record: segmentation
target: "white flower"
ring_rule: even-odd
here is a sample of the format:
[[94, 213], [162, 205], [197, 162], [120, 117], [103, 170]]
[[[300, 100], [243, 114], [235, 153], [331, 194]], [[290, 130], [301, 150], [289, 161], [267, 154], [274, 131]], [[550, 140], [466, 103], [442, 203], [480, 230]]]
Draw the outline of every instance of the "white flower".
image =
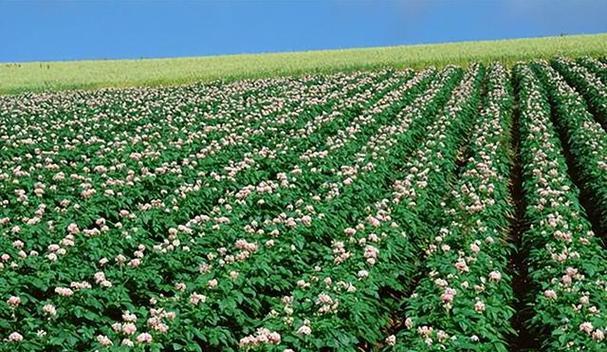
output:
[[302, 326], [298, 328], [297, 333], [297, 334], [302, 335], [306, 335], [304, 336], [310, 335], [312, 331], [310, 327], [306, 325], [302, 325]]
[[113, 344], [112, 342], [107, 336], [103, 335], [98, 335], [96, 338], [99, 343], [103, 346], [109, 346]]
[[8, 340], [11, 342], [19, 342], [23, 340], [23, 336], [19, 333], [18, 332], [14, 332], [9, 335]]
[[474, 306], [475, 311], [479, 313], [482, 313], [485, 309], [485, 304], [481, 301], [477, 301]]
[[43, 312], [47, 314], [52, 316], [56, 315], [56, 309], [54, 305], [50, 304], [47, 304], [43, 306]]

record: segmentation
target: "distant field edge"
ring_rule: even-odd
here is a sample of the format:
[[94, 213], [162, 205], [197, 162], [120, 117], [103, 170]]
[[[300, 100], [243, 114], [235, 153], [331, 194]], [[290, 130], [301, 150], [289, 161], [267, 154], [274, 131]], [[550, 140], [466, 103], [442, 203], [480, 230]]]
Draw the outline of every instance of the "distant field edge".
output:
[[420, 68], [433, 65], [439, 67], [452, 64], [465, 66], [472, 62], [487, 63], [497, 61], [510, 65], [518, 61], [552, 57], [556, 55], [577, 56], [607, 56], [607, 33], [600, 34], [573, 35], [488, 41], [474, 41], [434, 44], [425, 44], [383, 47], [295, 52], [152, 59], [60, 61], [48, 62], [0, 63], [0, 94], [11, 94], [111, 87], [153, 87], [219, 80], [229, 81], [254, 78], [263, 78], [314, 73], [330, 73], [340, 71], [364, 70], [385, 67], [401, 68], [405, 67]]

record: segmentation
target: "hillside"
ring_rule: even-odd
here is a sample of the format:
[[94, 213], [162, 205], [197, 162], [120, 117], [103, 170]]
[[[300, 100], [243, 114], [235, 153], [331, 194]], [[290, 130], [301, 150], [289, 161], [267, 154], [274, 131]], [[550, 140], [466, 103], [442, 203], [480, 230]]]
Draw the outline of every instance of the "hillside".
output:
[[574, 57], [583, 55], [600, 56], [607, 54], [607, 34], [597, 34], [493, 41], [483, 41], [354, 49], [299, 52], [160, 59], [76, 61], [56, 62], [0, 63], [0, 93], [15, 93], [31, 91], [52, 91], [70, 89], [86, 89], [104, 87], [153, 86], [216, 80], [231, 80], [341, 71], [348, 71], [384, 67], [407, 67], [418, 68], [434, 65], [441, 67], [447, 64], [466, 65], [471, 62], [489, 63], [497, 60], [509, 66], [516, 61], [550, 57], [560, 54]]

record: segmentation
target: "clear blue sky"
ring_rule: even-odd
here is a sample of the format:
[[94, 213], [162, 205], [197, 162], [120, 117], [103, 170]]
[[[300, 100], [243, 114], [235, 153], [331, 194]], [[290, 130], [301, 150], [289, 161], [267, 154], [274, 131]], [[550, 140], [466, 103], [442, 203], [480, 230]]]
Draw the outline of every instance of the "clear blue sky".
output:
[[333, 1], [329, 0], [269, 1], [55, 1], [0, 1], [0, 62], [88, 59], [192, 56], [378, 46], [470, 40], [495, 39], [568, 34], [607, 32], [607, 0], [583, 0], [561, 1], [557, 0], [449, 1]]

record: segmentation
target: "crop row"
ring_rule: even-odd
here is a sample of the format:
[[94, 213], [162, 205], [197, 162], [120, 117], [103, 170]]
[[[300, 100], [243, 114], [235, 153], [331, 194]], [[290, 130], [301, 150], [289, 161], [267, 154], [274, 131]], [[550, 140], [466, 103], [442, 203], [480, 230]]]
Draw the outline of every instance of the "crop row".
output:
[[[533, 287], [529, 295], [533, 316], [529, 326], [541, 337], [542, 346], [551, 349], [585, 349], [598, 350], [603, 342], [605, 325], [605, 290], [607, 270], [604, 249], [594, 233], [578, 198], [579, 193], [569, 176], [566, 162], [558, 135], [551, 121], [551, 110], [545, 88], [538, 82], [538, 78], [528, 66], [519, 66], [515, 71], [520, 85], [521, 123], [521, 157], [523, 161], [524, 188], [526, 207], [525, 217], [530, 226], [523, 236], [523, 244], [529, 253], [527, 259], [529, 274]], [[563, 122], [566, 116], [559, 117]]]
[[[535, 67], [543, 80], [554, 109], [557, 129], [562, 133], [565, 146], [571, 154], [573, 160], [572, 165], [577, 172], [581, 190], [587, 193], [592, 202], [592, 207], [589, 212], [598, 219], [597, 230], [601, 232], [607, 230], [607, 133], [594, 118], [601, 116], [599, 110], [607, 111], [605, 103], [599, 103], [600, 97], [590, 93], [587, 100], [598, 109], [594, 117], [589, 111], [588, 106], [583, 98], [553, 69], [546, 65], [536, 65]], [[600, 84], [597, 80], [592, 81], [592, 75], [588, 74], [585, 79], [576, 81], [578, 86], [584, 83], [589, 85]], [[565, 72], [569, 72], [564, 67], [569, 67], [566, 62], [561, 61], [557, 65]], [[607, 97], [604, 91], [602, 96]], [[605, 90], [604, 85], [600, 89]]]
[[444, 224], [423, 247], [426, 258], [424, 264], [424, 274], [413, 293], [406, 301], [406, 315], [401, 330], [396, 336], [396, 350], [484, 350], [503, 351], [508, 350], [505, 336], [511, 332], [509, 321], [514, 312], [508, 303], [513, 301], [513, 294], [508, 273], [509, 248], [506, 243], [512, 210], [508, 188], [510, 172], [510, 146], [509, 131], [511, 124], [510, 111], [512, 99], [508, 72], [501, 66], [497, 65], [490, 68], [487, 79], [487, 93], [482, 111], [476, 118], [474, 131], [465, 165], [452, 191], [446, 196], [445, 206], [441, 209], [444, 221], [438, 220], [436, 224]]

